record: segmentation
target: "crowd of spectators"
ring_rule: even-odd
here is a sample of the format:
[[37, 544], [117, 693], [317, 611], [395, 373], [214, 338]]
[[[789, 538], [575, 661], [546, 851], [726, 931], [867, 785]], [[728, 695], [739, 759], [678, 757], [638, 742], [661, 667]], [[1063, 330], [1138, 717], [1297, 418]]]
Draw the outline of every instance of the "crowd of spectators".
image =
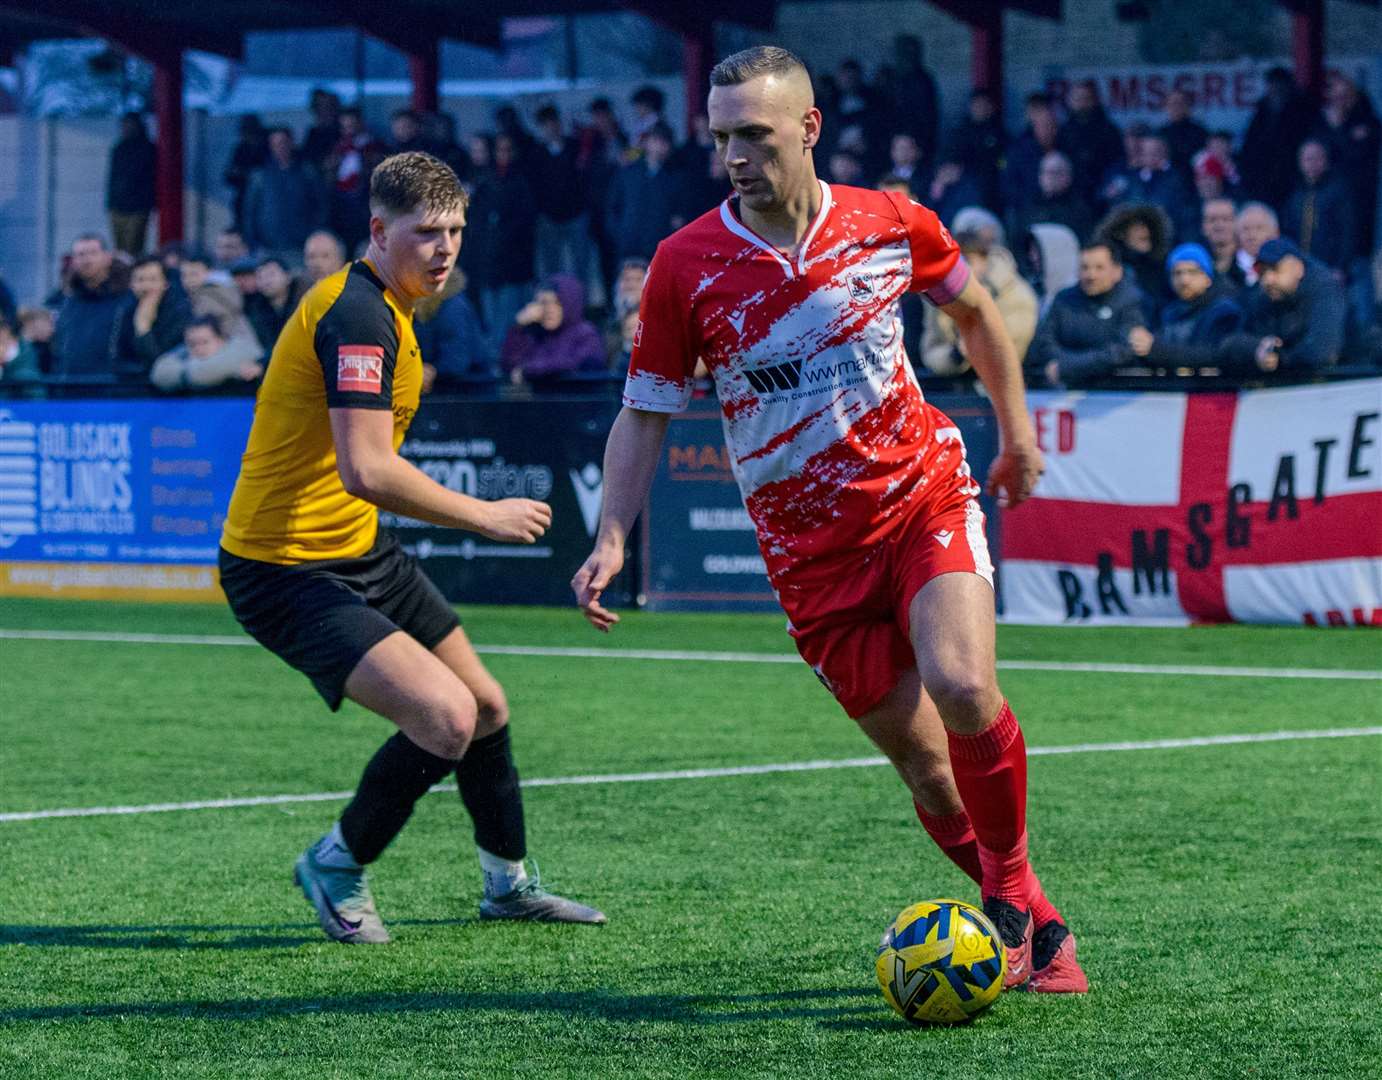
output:
[[[936, 210], [997, 302], [1035, 386], [1086, 385], [1133, 367], [1254, 378], [1382, 362], [1375, 275], [1380, 123], [1369, 99], [1347, 75], [1331, 73], [1322, 103], [1310, 101], [1284, 69], [1273, 69], [1242, 139], [1199, 123], [1189, 94], [1167, 93], [1162, 124], [1117, 126], [1101, 105], [1095, 82], [1078, 81], [1061, 96], [1029, 94], [1016, 131], [1005, 129], [991, 94], [975, 90], [959, 125], [942, 133], [938, 93], [918, 40], [900, 34], [891, 59], [870, 79], [853, 59], [816, 78], [825, 137], [815, 156], [825, 180], [902, 191]], [[251, 389], [302, 292], [361, 253], [368, 234], [367, 190], [371, 169], [389, 153], [423, 149], [451, 163], [471, 194], [462, 253], [444, 294], [419, 308], [416, 322], [429, 388], [521, 384], [541, 389], [580, 379], [615, 378], [626, 365], [646, 266], [660, 240], [728, 195], [730, 186], [703, 116], [679, 145], [664, 115], [663, 94], [646, 85], [621, 107], [601, 96], [574, 118], [545, 103], [527, 119], [512, 105], [496, 110], [492, 130], [459, 137], [449, 117], [398, 110], [382, 134], [328, 91], [313, 92], [310, 125], [300, 135], [246, 116], [223, 176], [234, 220], [208, 254], [171, 247], [150, 256], [143, 251], [152, 202], [154, 148], [138, 115], [126, 115], [111, 156], [108, 204], [114, 247], [93, 233], [74, 241], [59, 290], [43, 306], [16, 309], [0, 281], [0, 379], [115, 380], [172, 390]], [[943, 314], [910, 297], [903, 305], [904, 339], [918, 373], [964, 380], [969, 366], [957, 333]]]

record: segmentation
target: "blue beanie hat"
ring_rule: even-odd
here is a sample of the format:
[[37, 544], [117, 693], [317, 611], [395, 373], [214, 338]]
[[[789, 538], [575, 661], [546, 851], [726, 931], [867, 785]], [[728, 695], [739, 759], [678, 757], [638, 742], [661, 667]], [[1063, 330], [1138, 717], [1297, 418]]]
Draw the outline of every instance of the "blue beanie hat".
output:
[[1168, 275], [1172, 273], [1176, 264], [1183, 262], [1190, 262], [1196, 265], [1208, 276], [1212, 278], [1214, 274], [1213, 262], [1207, 250], [1202, 245], [1195, 243], [1184, 243], [1173, 249], [1167, 258], [1166, 267]]

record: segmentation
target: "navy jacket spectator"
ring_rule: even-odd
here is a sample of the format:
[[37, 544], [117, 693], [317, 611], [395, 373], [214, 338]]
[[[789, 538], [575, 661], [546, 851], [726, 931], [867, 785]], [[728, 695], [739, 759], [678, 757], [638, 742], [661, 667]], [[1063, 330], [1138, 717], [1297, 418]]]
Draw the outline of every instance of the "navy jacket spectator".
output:
[[1165, 105], [1168, 123], [1158, 129], [1158, 133], [1166, 142], [1171, 163], [1186, 179], [1192, 175], [1191, 166], [1194, 156], [1206, 145], [1209, 135], [1208, 130], [1189, 116], [1190, 104], [1188, 95], [1183, 90], [1173, 90], [1168, 93]]
[[624, 167], [611, 187], [608, 210], [609, 227], [619, 257], [651, 258], [659, 242], [685, 223], [689, 193], [685, 176], [668, 165], [671, 149], [670, 137], [655, 129], [645, 136], [645, 154], [643, 158]]
[[462, 290], [445, 297], [433, 310], [419, 309], [415, 319], [415, 331], [423, 362], [436, 369], [439, 386], [463, 381], [494, 380], [497, 375], [494, 359], [490, 353], [478, 314], [470, 300]]
[[1215, 365], [1218, 360], [1218, 348], [1228, 335], [1239, 328], [1242, 318], [1242, 310], [1230, 297], [1226, 288], [1214, 280], [1214, 262], [1203, 245], [1188, 243], [1177, 247], [1167, 258], [1165, 266], [1177, 298], [1163, 310], [1156, 332], [1134, 331], [1130, 338], [1131, 351], [1154, 367], [1202, 367]]
[[1379, 181], [1379, 172], [1382, 168], [1382, 127], [1372, 104], [1351, 79], [1339, 72], [1330, 73], [1326, 86], [1326, 99], [1322, 122], [1316, 133], [1327, 142], [1334, 170], [1347, 181], [1353, 192], [1357, 240], [1356, 255], [1369, 256], [1373, 250]]
[[1296, 156], [1298, 148], [1317, 122], [1318, 112], [1305, 95], [1297, 88], [1290, 72], [1278, 67], [1266, 73], [1267, 89], [1257, 105], [1242, 142], [1238, 163], [1247, 196], [1279, 209], [1288, 197], [1296, 181]]
[[1029, 231], [1033, 225], [1043, 223], [1059, 224], [1068, 227], [1082, 244], [1090, 238], [1095, 224], [1094, 216], [1089, 206], [1080, 195], [1072, 189], [1053, 196], [1041, 196], [1030, 206], [1015, 217], [1011, 231], [1013, 235], [1020, 235]]
[[948, 227], [952, 226], [956, 215], [967, 207], [982, 204], [982, 192], [976, 180], [965, 172], [963, 165], [948, 160], [939, 165], [929, 186], [925, 202]]
[[1121, 276], [1121, 267], [1111, 260], [1108, 247], [1101, 245], [1081, 252], [1081, 284], [1058, 292], [1040, 324], [1027, 354], [1026, 363], [1036, 374], [1038, 381], [1056, 385], [1078, 385], [1132, 362], [1127, 338], [1134, 328], [1146, 326], [1142, 294], [1135, 284]]
[[244, 238], [251, 249], [274, 252], [301, 252], [307, 236], [325, 224], [325, 194], [320, 177], [312, 167], [296, 158], [290, 133], [283, 129], [277, 129], [269, 134], [271, 161], [252, 175], [245, 198]]
[[141, 334], [135, 323], [136, 304], [128, 304], [122, 318], [119, 342], [117, 348], [121, 368], [125, 374], [146, 375], [156, 359], [182, 343], [184, 328], [193, 316], [189, 300], [179, 287], [169, 287], [161, 296], [151, 328]]
[[534, 277], [536, 241], [536, 209], [530, 184], [515, 162], [515, 148], [508, 135], [496, 139], [495, 167], [483, 169], [476, 176], [467, 213], [467, 222], [460, 257], [471, 287], [478, 291], [506, 285], [527, 285]]
[[1029, 206], [1013, 215], [1010, 220], [1010, 230], [1015, 237], [1029, 232], [1032, 226], [1039, 223], [1050, 223], [1063, 225], [1071, 229], [1081, 244], [1087, 242], [1094, 228], [1095, 220], [1091, 207], [1074, 185], [1074, 174], [1070, 161], [1062, 152], [1051, 152], [1041, 160], [1039, 176], [1040, 195]]
[[891, 132], [906, 132], [915, 138], [923, 161], [932, 160], [938, 151], [939, 95], [935, 79], [924, 63], [924, 52], [921, 40], [911, 34], [898, 34], [894, 39], [895, 65], [883, 94], [892, 110]]
[[541, 137], [534, 145], [527, 164], [539, 213], [552, 222], [563, 223], [579, 217], [585, 210], [582, 179], [578, 166], [579, 146], [576, 139], [562, 134], [559, 116], [553, 106], [539, 111], [539, 126]]
[[1045, 155], [1057, 147], [1058, 128], [1050, 105], [1034, 101], [1028, 104], [1029, 126], [1008, 145], [1003, 178], [1003, 191], [1004, 205], [1011, 214], [1028, 207], [1040, 194], [1039, 176], [1040, 164]]
[[284, 326], [296, 307], [298, 299], [295, 290], [285, 301], [277, 304], [269, 298], [258, 292], [248, 295], [245, 300], [245, 315], [266, 357], [270, 355]]
[[314, 121], [304, 135], [302, 146], [302, 157], [320, 171], [324, 172], [325, 163], [333, 151], [340, 137], [339, 115], [341, 104], [337, 94], [320, 88], [312, 90], [309, 105]]
[[980, 205], [999, 213], [1002, 208], [1001, 170], [1006, 138], [1001, 122], [997, 119], [991, 95], [982, 89], [971, 93], [968, 114], [950, 138], [949, 156], [964, 165], [967, 174], [973, 177], [979, 186], [981, 197]]
[[121, 262], [111, 262], [105, 276], [92, 283], [78, 274], [73, 275], [69, 291], [58, 312], [52, 347], [54, 376], [114, 376], [119, 368], [120, 333], [128, 310], [133, 306], [133, 298], [129, 290], [129, 272]]
[[245, 297], [244, 312], [266, 357], [270, 357], [282, 330], [296, 308], [305, 289], [289, 274], [285, 265], [276, 258], [268, 258], [261, 261], [255, 272], [255, 291]]
[[1097, 97], [1096, 89], [1092, 81], [1086, 80], [1071, 87], [1068, 98], [1069, 114], [1058, 135], [1057, 146], [1071, 161], [1076, 179], [1076, 190], [1088, 201], [1096, 199], [1100, 180], [1124, 159], [1123, 135], [1108, 116]]
[[1227, 336], [1239, 328], [1243, 319], [1243, 311], [1221, 286], [1216, 284], [1195, 300], [1176, 300], [1164, 309], [1154, 343], [1146, 359], [1155, 366], [1180, 367], [1212, 366], [1216, 362], [1219, 346]]
[[1237, 370], [1248, 372], [1313, 372], [1335, 365], [1343, 346], [1347, 307], [1343, 289], [1328, 266], [1304, 255], [1291, 240], [1280, 238], [1266, 242], [1258, 255], [1259, 284], [1246, 298], [1243, 331], [1228, 338], [1223, 348], [1226, 361]]
[[239, 122], [239, 137], [223, 176], [224, 182], [231, 191], [231, 203], [233, 224], [238, 228], [243, 228], [246, 195], [253, 173], [267, 164], [269, 160], [267, 133], [256, 115], [244, 115]]
[[1299, 153], [1302, 181], [1285, 206], [1281, 219], [1281, 228], [1284, 235], [1294, 239], [1304, 254], [1315, 257], [1336, 270], [1346, 271], [1358, 247], [1355, 229], [1354, 193], [1346, 182], [1330, 169], [1326, 148], [1322, 142], [1312, 139], [1302, 144]]
[[1131, 174], [1125, 201], [1150, 203], [1164, 209], [1174, 228], [1174, 238], [1183, 241], [1192, 240], [1198, 233], [1200, 204], [1197, 195], [1183, 174], [1171, 164], [1168, 144], [1160, 134], [1148, 136], [1142, 140], [1140, 169]]

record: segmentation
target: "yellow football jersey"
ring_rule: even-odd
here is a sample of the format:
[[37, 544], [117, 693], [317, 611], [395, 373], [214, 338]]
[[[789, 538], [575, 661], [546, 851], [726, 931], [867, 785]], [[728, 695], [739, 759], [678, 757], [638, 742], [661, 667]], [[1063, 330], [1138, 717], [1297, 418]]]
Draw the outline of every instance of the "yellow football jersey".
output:
[[238, 557], [280, 564], [361, 556], [372, 548], [378, 529], [377, 507], [346, 492], [339, 474], [328, 409], [334, 408], [392, 409], [394, 450], [398, 449], [417, 409], [421, 392], [422, 365], [410, 315], [403, 311], [367, 261], [358, 261], [318, 283], [306, 294], [280, 334], [257, 397], [253, 423], [221, 538], [222, 547]]

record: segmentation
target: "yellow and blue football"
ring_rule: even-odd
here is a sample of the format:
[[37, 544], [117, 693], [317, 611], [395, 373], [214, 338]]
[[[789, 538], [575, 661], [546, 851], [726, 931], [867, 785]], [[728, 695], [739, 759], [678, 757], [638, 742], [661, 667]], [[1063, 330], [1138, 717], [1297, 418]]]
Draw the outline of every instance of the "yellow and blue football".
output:
[[955, 1024], [969, 1021], [992, 1005], [1002, 990], [1008, 958], [996, 928], [978, 907], [954, 899], [936, 899], [911, 905], [899, 914], [884, 934], [877, 952], [875, 971], [885, 999], [898, 1014], [914, 1024]]

